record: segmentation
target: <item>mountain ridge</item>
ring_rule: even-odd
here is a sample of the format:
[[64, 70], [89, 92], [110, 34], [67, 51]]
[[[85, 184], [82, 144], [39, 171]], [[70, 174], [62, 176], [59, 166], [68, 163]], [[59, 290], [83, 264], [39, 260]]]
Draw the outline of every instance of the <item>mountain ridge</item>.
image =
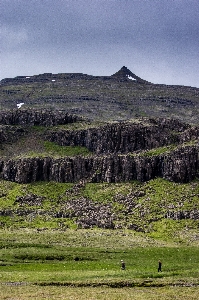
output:
[[[129, 79], [134, 81], [138, 83], [143, 83], [160, 86], [177, 87], [187, 87], [197, 89], [199, 89], [199, 88], [192, 86], [188, 86], [177, 84], [179, 85], [163, 84], [159, 83], [159, 84], [154, 83], [141, 78], [125, 66], [123, 66], [117, 71], [111, 75], [93, 75], [79, 72], [65, 73], [66, 72], [58, 73], [50, 73], [50, 72], [31, 75], [23, 75], [12, 77], [4, 78], [0, 80], [0, 86], [8, 85], [12, 83], [16, 84], [21, 83], [28, 83], [33, 82], [39, 80], [44, 82], [47, 81], [54, 81], [52, 80], [56, 78], [59, 79], [70, 79], [79, 78], [94, 79], [92, 78], [109, 80], [113, 79], [122, 80], [127, 80]], [[133, 78], [128, 78], [128, 77], [132, 77]]]
[[124, 121], [132, 119], [136, 117], [152, 117], [173, 118], [193, 124], [199, 124], [199, 88], [174, 85], [154, 84], [143, 79], [131, 72], [127, 67], [123, 66], [120, 70], [110, 76], [94, 76], [81, 73], [61, 73], [57, 74], [47, 73], [31, 76], [20, 76], [13, 78], [3, 79], [0, 83], [0, 106], [1, 110], [15, 109], [23, 104], [22, 108], [29, 109], [35, 108], [58, 109], [64, 110], [71, 114], [75, 114], [81, 117], [88, 118], [93, 121], [96, 120], [101, 121]]

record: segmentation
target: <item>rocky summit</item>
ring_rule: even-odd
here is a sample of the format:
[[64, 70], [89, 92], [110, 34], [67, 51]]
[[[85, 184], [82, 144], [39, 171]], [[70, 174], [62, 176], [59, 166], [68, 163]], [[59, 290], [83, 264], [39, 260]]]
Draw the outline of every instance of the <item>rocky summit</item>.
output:
[[149, 84], [151, 83], [147, 81], [142, 79], [130, 71], [127, 67], [123, 66], [119, 71], [112, 75], [113, 78], [116, 78], [121, 81], [126, 81], [131, 80], [137, 83], [144, 84], [144, 83], [147, 84], [147, 83]]

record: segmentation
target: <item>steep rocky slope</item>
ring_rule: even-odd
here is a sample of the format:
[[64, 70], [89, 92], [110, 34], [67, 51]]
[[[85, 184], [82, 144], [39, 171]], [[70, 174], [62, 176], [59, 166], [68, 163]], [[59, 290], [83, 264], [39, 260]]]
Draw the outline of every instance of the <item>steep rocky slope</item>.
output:
[[[3, 124], [0, 133], [2, 152], [0, 164], [0, 170], [2, 179], [23, 183], [39, 181], [76, 182], [80, 180], [86, 180], [90, 182], [122, 182], [134, 180], [146, 181], [157, 177], [161, 177], [178, 182], [187, 182], [197, 177], [199, 169], [198, 148], [198, 144], [199, 128], [174, 120], [158, 119], [141, 119], [134, 122], [102, 124], [100, 126], [83, 129], [70, 130], [62, 126], [75, 122], [79, 119], [75, 116], [70, 116], [63, 113], [53, 112], [20, 110], [0, 114], [0, 122]], [[44, 157], [34, 148], [34, 143], [31, 150], [36, 152], [32, 157], [26, 153], [19, 158], [13, 155], [9, 156], [4, 144], [13, 143], [13, 147], [16, 147], [14, 143], [22, 137], [27, 137], [33, 128], [38, 126], [42, 126], [43, 130], [35, 138], [35, 146], [38, 139], [48, 141], [61, 146], [59, 147], [74, 146], [86, 147], [90, 152], [89, 156], [59, 157], [55, 157], [50, 154]], [[27, 147], [26, 143], [22, 143], [23, 148]]]

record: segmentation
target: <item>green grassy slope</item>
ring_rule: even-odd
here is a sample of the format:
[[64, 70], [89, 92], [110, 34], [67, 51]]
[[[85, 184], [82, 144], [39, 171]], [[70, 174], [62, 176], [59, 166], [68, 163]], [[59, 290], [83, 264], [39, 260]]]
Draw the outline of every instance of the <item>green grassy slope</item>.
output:
[[[165, 242], [157, 241], [152, 238], [145, 238], [140, 234], [125, 230], [119, 230], [115, 231], [95, 229], [87, 230], [69, 230], [64, 231], [54, 230], [47, 230], [43, 231], [26, 229], [27, 230], [0, 230], [0, 266], [1, 270], [0, 281], [3, 291], [8, 292], [3, 286], [12, 286], [18, 289], [22, 285], [25, 291], [27, 286], [31, 289], [32, 286], [36, 285], [39, 291], [40, 286], [58, 287], [60, 292], [61, 287], [85, 288], [102, 287], [121, 288], [128, 287], [129, 289], [137, 287], [160, 287], [180, 287], [185, 289], [184, 296], [190, 295], [184, 287], [198, 287], [198, 276], [199, 250], [198, 246], [181, 245], [173, 241], [169, 242]], [[161, 258], [162, 264], [162, 272], [158, 272], [158, 262]], [[125, 261], [126, 266], [126, 270], [121, 270], [121, 259]], [[128, 293], [135, 292], [135, 288]], [[164, 295], [169, 291], [164, 290]], [[57, 294], [57, 288], [53, 292]], [[123, 293], [122, 289], [119, 293]]]
[[[33, 127], [25, 126], [26, 130], [25, 130], [24, 134], [18, 137], [14, 140], [7, 143], [3, 143], [0, 148], [0, 157], [5, 159], [12, 158], [17, 159], [15, 158], [28, 157], [52, 157], [56, 158], [60, 157], [82, 155], [88, 155], [90, 154], [89, 150], [84, 147], [76, 146], [60, 146], [57, 144], [46, 140], [46, 135], [51, 128], [52, 127], [36, 126], [31, 126]], [[90, 126], [95, 126], [94, 124], [92, 125], [86, 122], [80, 122], [78, 123], [70, 124], [53, 127], [53, 130], [65, 129], [72, 130], [77, 130], [83, 128], [87, 128]], [[11, 126], [10, 131], [13, 130]], [[18, 126], [12, 126], [16, 128]]]
[[[23, 227], [30, 228], [51, 228], [65, 230], [68, 228], [81, 228], [80, 220], [84, 219], [93, 220], [88, 209], [83, 206], [87, 205], [98, 215], [100, 220], [99, 225], [101, 228], [111, 220], [112, 228], [128, 228], [155, 238], [166, 240], [173, 240], [185, 242], [197, 242], [198, 238], [198, 231], [199, 221], [196, 213], [194, 221], [194, 212], [198, 212], [199, 202], [199, 181], [183, 184], [177, 184], [159, 178], [145, 183], [134, 182], [113, 184], [115, 183], [106, 183], [96, 184], [88, 183], [82, 186], [65, 183], [40, 182], [29, 184], [20, 184], [4, 181], [0, 181], [0, 199], [1, 215], [0, 217], [1, 227], [19, 228]], [[180, 212], [185, 214], [181, 220], [176, 220]], [[104, 208], [109, 212], [109, 217], [102, 213]], [[31, 195], [30, 200], [26, 195]], [[82, 208], [78, 206], [82, 204]]]

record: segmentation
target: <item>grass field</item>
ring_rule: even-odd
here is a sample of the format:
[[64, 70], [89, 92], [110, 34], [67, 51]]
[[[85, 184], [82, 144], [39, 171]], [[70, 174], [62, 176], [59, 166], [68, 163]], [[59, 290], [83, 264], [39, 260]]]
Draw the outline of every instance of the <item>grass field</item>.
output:
[[[183, 246], [179, 243], [173, 241], [167, 242], [153, 239], [129, 230], [119, 230], [115, 231], [98, 229], [82, 230], [73, 230], [69, 229], [65, 231], [53, 230], [44, 230], [40, 231], [29, 229], [14, 230], [2, 229], [0, 233], [0, 299], [108, 299], [160, 299], [198, 299], [199, 269], [199, 249], [197, 245]], [[121, 270], [120, 262], [122, 258], [126, 264], [126, 270]], [[157, 271], [159, 258], [162, 262], [162, 273]]]
[[1, 300], [9, 299], [16, 300], [24, 300], [31, 299], [40, 300], [46, 299], [55, 300], [59, 299], [82, 300], [127, 300], [131, 299], [140, 300], [152, 300], [161, 299], [168, 300], [172, 299], [185, 300], [197, 300], [198, 298], [199, 289], [195, 287], [185, 287], [181, 288], [179, 287], [145, 288], [124, 288], [120, 289], [103, 287], [95, 288], [79, 288], [67, 287], [63, 286], [59, 287], [49, 286], [41, 287], [30, 285], [20, 286], [5, 285], [1, 285], [1, 291], [2, 295], [0, 297]]
[[[98, 184], [88, 183], [76, 190], [76, 185], [70, 183], [40, 182], [29, 184], [21, 184], [5, 181], [0, 181], [0, 205], [1, 209], [0, 226], [0, 299], [21, 300], [35, 299], [39, 300], [48, 299], [78, 299], [82, 300], [107, 299], [111, 300], [120, 299], [198, 299], [199, 289], [199, 249], [198, 220], [188, 219], [177, 220], [165, 218], [165, 212], [170, 211], [193, 211], [198, 209], [198, 200], [199, 184], [198, 180], [185, 184], [178, 184], [158, 178], [146, 183], [134, 182], [113, 184], [109, 183], [102, 183]], [[54, 213], [65, 211], [65, 207], [69, 201], [75, 202], [83, 197], [89, 199], [90, 203], [101, 205], [112, 203], [114, 212], [123, 227], [119, 229], [112, 230], [99, 228], [79, 229], [76, 223], [76, 218], [64, 217], [54, 217]], [[137, 232], [126, 227], [130, 221], [145, 230]], [[130, 202], [134, 203], [138, 209], [134, 209], [132, 214], [128, 214], [128, 222], [126, 211]], [[24, 200], [26, 195], [31, 195], [35, 197], [33, 202]], [[162, 260], [162, 272], [157, 272], [158, 260]], [[121, 258], [126, 262], [126, 270], [121, 270]], [[129, 202], [124, 202], [130, 198]], [[144, 212], [141, 217], [140, 212]]]

